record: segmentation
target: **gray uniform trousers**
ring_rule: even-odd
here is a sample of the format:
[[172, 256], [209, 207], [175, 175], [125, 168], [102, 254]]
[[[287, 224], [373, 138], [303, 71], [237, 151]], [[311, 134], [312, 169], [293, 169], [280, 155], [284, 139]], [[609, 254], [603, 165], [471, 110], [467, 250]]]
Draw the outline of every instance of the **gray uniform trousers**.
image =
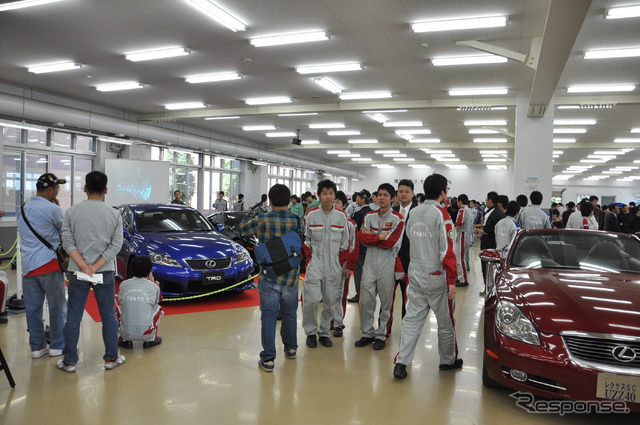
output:
[[[303, 323], [303, 328], [306, 335], [329, 336], [329, 332], [332, 320], [336, 317], [342, 318], [342, 306], [341, 302], [343, 286], [344, 276], [341, 268], [339, 273], [324, 272], [308, 267], [303, 289], [303, 303], [302, 307]], [[320, 319], [320, 325], [318, 326], [317, 318], [320, 301], [322, 301], [322, 311]], [[334, 323], [334, 327], [342, 324], [340, 323]]]
[[[359, 305], [362, 335], [364, 337], [386, 340], [386, 329], [390, 316], [390, 312], [393, 301], [393, 294], [395, 287], [395, 281], [394, 272], [396, 259], [391, 250], [382, 249], [374, 247], [368, 247], [364, 265], [360, 289]], [[378, 327], [374, 329], [374, 317], [376, 310], [376, 296], [380, 297], [380, 310]]]
[[429, 311], [433, 310], [437, 320], [438, 332], [438, 350], [441, 364], [453, 364], [457, 356], [454, 326], [447, 296], [445, 274], [437, 275], [427, 274], [418, 280], [409, 275], [407, 311], [403, 321], [400, 350], [396, 358], [396, 363], [408, 365], [412, 362], [417, 344]]

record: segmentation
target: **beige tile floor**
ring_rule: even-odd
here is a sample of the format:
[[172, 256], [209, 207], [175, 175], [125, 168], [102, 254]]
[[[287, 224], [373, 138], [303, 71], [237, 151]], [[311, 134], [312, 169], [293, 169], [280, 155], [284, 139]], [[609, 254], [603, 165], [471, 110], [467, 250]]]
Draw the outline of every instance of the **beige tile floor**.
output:
[[[348, 305], [344, 339], [334, 339], [334, 347], [309, 349], [304, 346], [304, 334], [300, 326], [298, 333], [300, 347], [297, 360], [277, 358], [275, 373], [263, 373], [257, 365], [260, 348], [259, 308], [245, 308], [164, 317], [159, 330], [164, 340], [163, 345], [147, 350], [136, 344], [133, 350], [123, 350], [127, 363], [112, 371], [104, 371], [101, 358], [103, 351], [100, 326], [85, 315], [80, 340], [80, 361], [76, 374], [67, 374], [55, 368], [56, 358], [45, 357], [34, 361], [30, 358], [24, 314], [11, 316], [8, 325], [0, 325], [0, 343], [17, 383], [16, 389], [11, 389], [0, 371], [0, 424], [243, 424], [324, 424], [512, 424], [565, 424], [640, 423], [640, 415], [621, 415], [615, 416], [530, 414], [517, 407], [509, 391], [484, 388], [480, 382], [482, 301], [478, 294], [481, 280], [472, 272], [472, 286], [459, 291], [456, 314], [458, 342], [465, 368], [456, 372], [439, 372], [434, 318], [426, 325], [408, 378], [402, 382], [392, 379], [393, 358], [397, 351], [400, 333], [400, 304], [396, 305], [396, 323], [386, 349], [382, 351], [353, 347], [360, 335], [356, 304]], [[479, 262], [475, 261], [471, 268], [479, 271]]]

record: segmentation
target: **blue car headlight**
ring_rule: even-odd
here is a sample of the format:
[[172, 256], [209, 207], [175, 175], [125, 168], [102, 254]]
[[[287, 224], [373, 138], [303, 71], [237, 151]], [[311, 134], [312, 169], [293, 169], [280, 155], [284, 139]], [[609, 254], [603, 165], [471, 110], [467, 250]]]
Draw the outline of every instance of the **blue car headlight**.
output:
[[183, 266], [179, 263], [169, 255], [160, 253], [150, 252], [149, 257], [153, 264], [163, 265], [173, 267], [181, 267]]
[[235, 260], [235, 264], [239, 263], [249, 261], [251, 258], [249, 253], [245, 249], [237, 250], [237, 254]]

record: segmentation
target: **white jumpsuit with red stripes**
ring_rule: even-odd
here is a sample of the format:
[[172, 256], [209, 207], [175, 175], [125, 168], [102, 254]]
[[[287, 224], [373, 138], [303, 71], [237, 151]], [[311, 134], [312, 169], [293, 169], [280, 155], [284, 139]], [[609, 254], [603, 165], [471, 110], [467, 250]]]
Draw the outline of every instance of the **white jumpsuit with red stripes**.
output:
[[457, 357], [457, 349], [454, 326], [452, 302], [448, 298], [448, 285], [455, 285], [457, 275], [454, 248], [455, 231], [449, 213], [434, 200], [427, 200], [423, 205], [412, 210], [406, 231], [410, 241], [410, 261], [408, 273], [409, 278], [407, 312], [403, 321], [400, 351], [396, 356], [396, 363], [407, 365], [411, 363], [415, 352], [416, 346], [429, 311], [433, 309], [438, 325], [438, 350], [441, 364], [453, 364]]

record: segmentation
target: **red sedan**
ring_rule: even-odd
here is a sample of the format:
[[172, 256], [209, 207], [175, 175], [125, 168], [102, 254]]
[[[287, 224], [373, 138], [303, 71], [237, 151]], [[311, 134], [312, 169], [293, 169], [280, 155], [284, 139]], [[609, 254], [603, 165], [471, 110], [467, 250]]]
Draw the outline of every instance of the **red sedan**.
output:
[[482, 250], [481, 259], [489, 262], [484, 319], [484, 342], [483, 383], [488, 386], [504, 386], [545, 398], [582, 401], [603, 400], [625, 401], [631, 411], [640, 411], [640, 240], [637, 236], [584, 230], [554, 229], [555, 230], [520, 231], [502, 257], [496, 250]]

